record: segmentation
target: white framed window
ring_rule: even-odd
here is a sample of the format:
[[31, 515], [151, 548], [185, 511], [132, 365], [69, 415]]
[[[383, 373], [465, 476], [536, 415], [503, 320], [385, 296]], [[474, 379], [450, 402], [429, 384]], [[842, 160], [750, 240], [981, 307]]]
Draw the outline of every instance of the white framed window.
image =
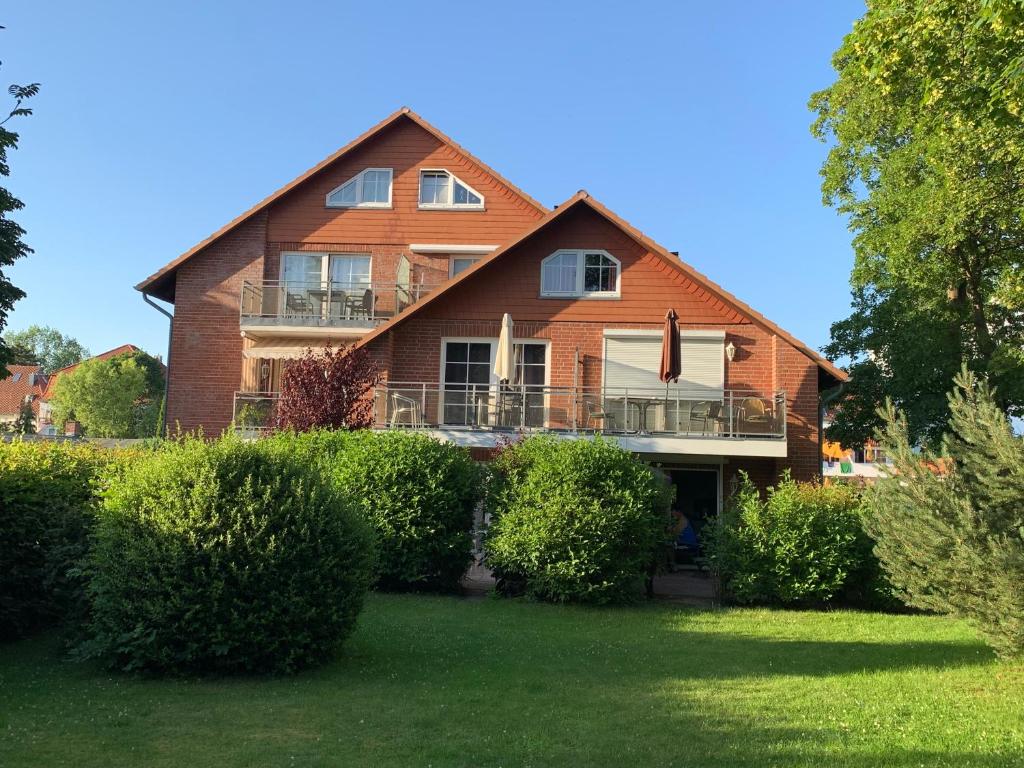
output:
[[366, 254], [327, 253], [315, 252], [283, 252], [281, 256], [281, 281], [286, 285], [293, 288], [312, 287], [317, 288], [329, 282], [341, 288], [349, 289], [370, 287], [371, 279], [371, 256]]
[[467, 269], [481, 259], [478, 257], [472, 257], [452, 256], [449, 261], [449, 277], [453, 277]]
[[509, 385], [520, 390], [524, 396], [514, 406], [520, 410], [512, 414], [502, 412], [497, 408], [499, 383], [493, 371], [498, 339], [467, 337], [444, 337], [441, 343], [441, 374], [442, 390], [440, 419], [443, 424], [451, 426], [509, 426], [505, 421], [536, 427], [543, 426], [547, 419], [547, 397], [546, 388], [549, 382], [551, 348], [549, 339], [513, 339], [515, 373]]
[[390, 208], [392, 204], [392, 183], [393, 171], [389, 168], [367, 168], [326, 195], [326, 207], [351, 207]]
[[419, 204], [420, 209], [484, 209], [484, 199], [482, 195], [446, 169], [420, 169]]
[[541, 267], [541, 297], [616, 298], [620, 296], [621, 262], [605, 250], [586, 249], [584, 250], [559, 250], [543, 260]]

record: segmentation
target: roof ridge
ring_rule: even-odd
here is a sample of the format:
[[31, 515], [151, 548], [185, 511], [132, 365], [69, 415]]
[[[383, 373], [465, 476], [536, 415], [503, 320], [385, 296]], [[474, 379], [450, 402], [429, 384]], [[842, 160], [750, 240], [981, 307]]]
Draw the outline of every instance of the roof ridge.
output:
[[260, 201], [199, 242], [151, 275], [135, 285], [135, 289], [145, 293], [154, 283], [176, 269], [183, 263], [230, 232], [267, 208], [271, 204], [391, 125], [400, 118], [404, 117], [410, 120], [442, 142], [452, 147], [542, 213], [548, 213], [548, 208], [524, 192], [518, 187], [412, 110], [407, 106], [403, 106]]
[[584, 203], [672, 267], [715, 295], [738, 312], [772, 333], [782, 337], [831, 375], [841, 381], [848, 380], [848, 374], [819, 353], [773, 322], [734, 295], [666, 249], [595, 199], [586, 190], [581, 189], [563, 203], [558, 205], [519, 236], [466, 269], [420, 301], [410, 306], [360, 339], [356, 346], [363, 346], [402, 322], [425, 306], [536, 233], [579, 203]]

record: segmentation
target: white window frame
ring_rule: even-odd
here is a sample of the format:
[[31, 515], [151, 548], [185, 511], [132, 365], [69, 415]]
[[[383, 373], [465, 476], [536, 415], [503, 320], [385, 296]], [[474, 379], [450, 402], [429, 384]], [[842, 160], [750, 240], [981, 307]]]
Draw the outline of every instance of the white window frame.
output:
[[[444, 409], [443, 403], [446, 380], [445, 381], [447, 343], [490, 343], [490, 367], [488, 388], [492, 395], [497, 394], [500, 382], [494, 373], [494, 369], [499, 338], [495, 337], [441, 337], [440, 360], [438, 384], [438, 416], [439, 424], [443, 426]], [[545, 380], [543, 385], [545, 389], [544, 401], [545, 405], [545, 426], [549, 422], [547, 417], [550, 399], [551, 357], [552, 345], [550, 339], [520, 338], [513, 336], [513, 347], [518, 344], [543, 344], [545, 348]]]
[[[417, 201], [419, 209], [428, 210], [485, 210], [485, 197], [478, 191], [446, 168], [419, 168], [418, 175]], [[422, 203], [422, 181], [424, 173], [446, 174], [449, 179], [448, 190], [448, 201], [444, 203]], [[453, 202], [455, 182], [459, 184], [480, 199], [480, 203], [469, 203], [457, 204]]]
[[[367, 168], [330, 191], [325, 198], [326, 208], [368, 208], [387, 209], [392, 208], [393, 184], [393, 168]], [[372, 201], [363, 202], [363, 177], [369, 172], [386, 172], [388, 177], [388, 197], [386, 202]], [[331, 196], [338, 192], [350, 183], [356, 183], [356, 201], [351, 203], [337, 202], [331, 202]]]
[[[621, 261], [604, 249], [588, 249], [559, 249], [542, 260], [540, 271], [540, 297], [546, 298], [616, 299], [621, 298], [621, 288], [622, 268]], [[589, 254], [595, 254], [607, 257], [616, 265], [616, 282], [614, 291], [592, 291], [588, 292], [584, 290], [585, 280], [584, 276], [585, 268], [585, 257]], [[544, 289], [544, 267], [549, 261], [567, 254], [576, 256], [576, 286], [571, 292], [555, 291], [548, 291]]]
[[470, 268], [474, 264], [480, 261], [483, 257], [479, 256], [458, 255], [451, 255], [449, 258], [449, 278], [453, 278], [457, 274], [455, 270], [455, 261], [467, 261], [471, 262], [469, 266], [462, 270], [460, 272]]
[[319, 256], [321, 260], [320, 273], [320, 279], [321, 283], [331, 282], [330, 269], [330, 262], [332, 257], [369, 259], [369, 285], [373, 285], [373, 258], [371, 253], [314, 251], [281, 251], [279, 257], [279, 280], [282, 285], [285, 280], [285, 258], [292, 255], [307, 256]]

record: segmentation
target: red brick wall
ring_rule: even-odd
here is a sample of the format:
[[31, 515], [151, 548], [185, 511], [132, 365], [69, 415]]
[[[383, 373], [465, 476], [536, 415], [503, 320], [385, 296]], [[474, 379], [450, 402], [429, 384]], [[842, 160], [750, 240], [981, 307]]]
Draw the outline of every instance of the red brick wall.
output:
[[186, 262], [177, 272], [176, 300], [171, 345], [167, 417], [169, 429], [189, 431], [201, 427], [206, 435], [217, 435], [231, 422], [233, 393], [239, 388], [242, 374], [242, 341], [239, 326], [239, 305], [242, 281], [259, 281], [263, 274], [263, 256], [266, 239], [266, 215], [259, 215], [209, 247], [200, 255]]

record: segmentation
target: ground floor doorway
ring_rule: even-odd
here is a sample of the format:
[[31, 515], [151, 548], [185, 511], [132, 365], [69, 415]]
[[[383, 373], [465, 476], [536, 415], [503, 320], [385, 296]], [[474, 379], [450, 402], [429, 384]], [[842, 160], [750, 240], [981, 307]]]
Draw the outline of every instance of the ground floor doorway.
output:
[[673, 505], [674, 564], [678, 566], [700, 567], [703, 562], [703, 535], [705, 526], [718, 513], [720, 494], [720, 468], [689, 468], [668, 470], [676, 492], [676, 499]]

